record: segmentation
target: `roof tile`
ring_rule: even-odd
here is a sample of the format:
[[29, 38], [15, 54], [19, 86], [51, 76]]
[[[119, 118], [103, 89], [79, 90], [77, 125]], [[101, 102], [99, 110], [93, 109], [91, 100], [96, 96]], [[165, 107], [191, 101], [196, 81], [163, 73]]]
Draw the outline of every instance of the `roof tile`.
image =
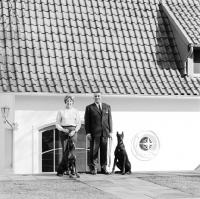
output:
[[[25, 22], [21, 24], [20, 35], [15, 35], [15, 42], [12, 41], [11, 29], [7, 30], [0, 21], [0, 49], [6, 49], [1, 51], [0, 60], [4, 60], [3, 65], [13, 70], [2, 70], [0, 65], [0, 91], [7, 92], [58, 92], [89, 93], [100, 90], [104, 93], [126, 94], [173, 95], [199, 95], [200, 87], [197, 79], [191, 81], [187, 78], [183, 84], [179, 71], [183, 67], [170, 26], [170, 24], [163, 12], [159, 10], [158, 1], [143, 0], [130, 2], [110, 1], [105, 0], [101, 1], [76, 1], [72, 0], [68, 1], [49, 2], [45, 0], [41, 0], [40, 3], [34, 1], [22, 3], [18, 2], [16, 6], [19, 12], [20, 20]], [[194, 20], [188, 21], [189, 17], [185, 17], [185, 25], [191, 24], [192, 28], [188, 31], [195, 42], [200, 38], [193, 29], [199, 22], [198, 15], [194, 15]], [[3, 10], [5, 21], [10, 14], [8, 2], [4, 1]], [[23, 15], [19, 11], [23, 9]], [[14, 23], [11, 27], [15, 27]]]
[[199, 10], [200, 12], [199, 5], [200, 5], [198, 0], [184, 1], [182, 1], [176, 0], [175, 3], [169, 0], [165, 0], [165, 2], [168, 7], [177, 19], [178, 20], [180, 24], [186, 32], [187, 34], [195, 44], [199, 44], [200, 42], [200, 38], [199, 38], [194, 34], [199, 31], [199, 29], [200, 21], [196, 20], [197, 19], [199, 18]]

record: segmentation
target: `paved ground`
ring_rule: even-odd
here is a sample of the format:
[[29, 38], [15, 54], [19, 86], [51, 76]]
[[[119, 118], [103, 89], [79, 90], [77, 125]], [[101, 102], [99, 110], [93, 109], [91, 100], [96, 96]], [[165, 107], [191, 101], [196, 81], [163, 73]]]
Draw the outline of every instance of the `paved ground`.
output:
[[[123, 175], [125, 176], [119, 174], [107, 175], [98, 174], [94, 176], [90, 174], [81, 174], [81, 178], [77, 179], [76, 180], [95, 188], [97, 188], [103, 192], [111, 194], [117, 198], [126, 199], [150, 199], [154, 198], [159, 199], [159, 198], [166, 199], [195, 199], [200, 198], [190, 194], [177, 190], [167, 187], [159, 185], [139, 179], [139, 177], [142, 177], [155, 175], [172, 176], [189, 175], [200, 176], [200, 171], [184, 171], [182, 172], [135, 172], [131, 175]], [[0, 180], [7, 181], [30, 180], [66, 180], [67, 176], [61, 177], [63, 178], [58, 177], [54, 174], [41, 174], [39, 175], [1, 175]]]

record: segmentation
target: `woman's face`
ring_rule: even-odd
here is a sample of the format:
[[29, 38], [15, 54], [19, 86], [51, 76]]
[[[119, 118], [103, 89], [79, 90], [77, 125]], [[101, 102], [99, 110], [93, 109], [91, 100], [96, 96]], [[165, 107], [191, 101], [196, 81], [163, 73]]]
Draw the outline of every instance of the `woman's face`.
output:
[[66, 106], [67, 108], [71, 108], [73, 104], [73, 102], [69, 97], [66, 101]]

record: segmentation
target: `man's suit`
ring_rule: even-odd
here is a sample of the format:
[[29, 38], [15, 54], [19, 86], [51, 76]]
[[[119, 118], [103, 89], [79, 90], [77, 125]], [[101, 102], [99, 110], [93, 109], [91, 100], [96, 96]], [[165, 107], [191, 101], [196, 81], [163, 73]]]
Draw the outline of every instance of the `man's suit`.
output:
[[98, 150], [100, 147], [100, 161], [101, 167], [105, 169], [107, 164], [107, 141], [110, 133], [112, 133], [112, 123], [111, 108], [108, 104], [102, 103], [102, 110], [99, 110], [99, 109], [95, 103], [92, 104], [86, 107], [85, 116], [85, 126], [86, 134], [91, 134], [90, 151], [90, 155], [91, 163], [93, 168], [91, 169], [95, 169], [97, 168]]

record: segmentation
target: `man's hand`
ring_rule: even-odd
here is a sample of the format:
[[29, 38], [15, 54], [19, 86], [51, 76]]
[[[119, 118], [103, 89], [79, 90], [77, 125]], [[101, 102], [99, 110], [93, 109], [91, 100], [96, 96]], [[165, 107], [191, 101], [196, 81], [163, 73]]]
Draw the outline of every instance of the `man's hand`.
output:
[[88, 141], [89, 140], [91, 140], [91, 134], [87, 134]]
[[68, 135], [71, 137], [76, 133], [75, 129], [74, 131], [73, 129]]
[[111, 134], [110, 132], [108, 137], [112, 140], [112, 132]]

